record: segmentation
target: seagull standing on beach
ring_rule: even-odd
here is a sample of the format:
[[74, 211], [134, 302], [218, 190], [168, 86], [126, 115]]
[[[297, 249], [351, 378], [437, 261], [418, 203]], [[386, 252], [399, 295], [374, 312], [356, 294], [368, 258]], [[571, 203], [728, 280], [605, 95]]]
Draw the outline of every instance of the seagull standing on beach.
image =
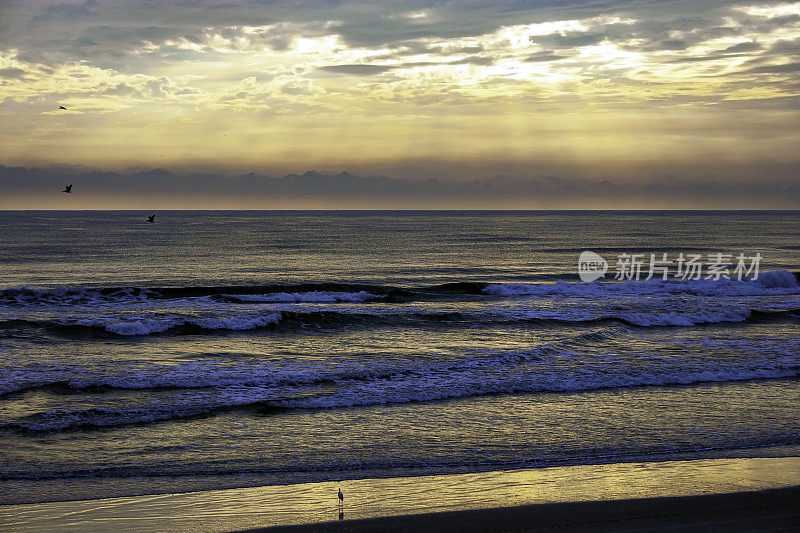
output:
[[342, 491], [340, 487], [338, 491], [338, 495], [339, 505], [342, 506], [343, 506], [343, 502], [344, 496]]

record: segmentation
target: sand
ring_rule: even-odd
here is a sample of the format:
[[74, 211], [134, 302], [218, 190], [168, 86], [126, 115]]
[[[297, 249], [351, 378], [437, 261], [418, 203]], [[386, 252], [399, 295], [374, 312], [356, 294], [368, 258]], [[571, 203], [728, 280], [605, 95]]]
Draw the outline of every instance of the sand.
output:
[[626, 532], [658, 531], [715, 532], [746, 531], [754, 532], [800, 531], [800, 486], [792, 488], [727, 494], [590, 502], [557, 503], [376, 518], [290, 526], [279, 526], [247, 530], [252, 533], [300, 533], [321, 531], [344, 532], [452, 532], [461, 533], [547, 531]]
[[[781, 532], [781, 524], [797, 524], [800, 498], [800, 457], [780, 458], [708, 459], [697, 460], [574, 466], [447, 475], [328, 482], [37, 504], [0, 506], [0, 525], [15, 531], [230, 531], [273, 526], [301, 526], [299, 530], [372, 531], [534, 530], [583, 528], [588, 531], [649, 530], [656, 527], [720, 530], [752, 530], [757, 525]], [[335, 493], [340, 486], [346, 495], [341, 523]]]

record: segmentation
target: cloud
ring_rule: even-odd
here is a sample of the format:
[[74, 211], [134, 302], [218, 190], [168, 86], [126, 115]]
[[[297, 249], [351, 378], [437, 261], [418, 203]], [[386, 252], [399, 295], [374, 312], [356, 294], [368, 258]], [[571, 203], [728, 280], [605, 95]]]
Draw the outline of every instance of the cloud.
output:
[[756, 42], [750, 41], [742, 42], [730, 46], [721, 51], [721, 53], [726, 54], [738, 53], [747, 52], [752, 52], [762, 50], [763, 46]]
[[766, 65], [752, 68], [747, 70], [748, 73], [758, 73], [777, 74], [794, 73], [800, 71], [800, 62], [795, 62], [791, 63], [788, 63], [772, 65]]
[[319, 70], [341, 74], [349, 74], [361, 76], [366, 75], [368, 76], [382, 73], [393, 68], [394, 67], [383, 65], [355, 64], [347, 64], [343, 65], [328, 65], [320, 66]]
[[800, 6], [795, 3], [776, 3], [771, 5], [759, 5], [737, 6], [734, 9], [755, 17], [761, 17], [771, 19], [782, 18], [800, 15]]
[[0, 69], [0, 77], [4, 78], [17, 79], [23, 79], [25, 76], [25, 70], [19, 68], [13, 67], [8, 67]]
[[543, 50], [530, 55], [529, 55], [526, 60], [532, 62], [541, 62], [554, 61], [562, 59], [565, 59], [570, 56], [556, 54], [551, 50]]
[[51, 19], [56, 19], [60, 21], [79, 18], [85, 18], [97, 14], [100, 5], [97, 0], [87, 0], [79, 4], [68, 3], [64, 3], [46, 6], [42, 13], [33, 17], [31, 21], [35, 24]]
[[607, 37], [605, 33], [573, 32], [567, 32], [563, 33], [555, 33], [547, 35], [531, 36], [530, 39], [532, 43], [547, 47], [560, 48], [572, 48], [586, 46], [602, 42]]

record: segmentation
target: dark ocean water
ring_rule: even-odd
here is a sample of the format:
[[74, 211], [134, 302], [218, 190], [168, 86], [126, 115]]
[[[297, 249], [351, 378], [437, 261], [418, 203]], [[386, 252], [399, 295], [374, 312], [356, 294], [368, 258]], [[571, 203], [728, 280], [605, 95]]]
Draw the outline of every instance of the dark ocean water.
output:
[[[160, 212], [151, 225], [143, 212], [0, 212], [3, 234], [0, 240], [0, 503], [276, 483], [664, 457], [800, 444], [800, 288], [793, 273], [800, 269], [798, 212]], [[598, 252], [613, 264], [620, 253], [689, 254], [762, 254], [758, 280], [648, 280], [579, 282], [577, 258], [584, 249]]]

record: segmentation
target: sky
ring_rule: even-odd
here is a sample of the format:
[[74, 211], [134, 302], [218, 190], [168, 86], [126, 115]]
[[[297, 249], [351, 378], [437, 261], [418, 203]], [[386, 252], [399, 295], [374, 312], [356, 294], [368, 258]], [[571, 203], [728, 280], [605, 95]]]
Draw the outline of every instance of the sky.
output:
[[[486, 1], [185, 0], [168, 2], [115, 0], [57, 1], [1, 0], [0, 15], [0, 208], [560, 208], [800, 208], [800, 2], [690, 0], [508, 0]], [[66, 183], [75, 181], [73, 195], [59, 193]]]

